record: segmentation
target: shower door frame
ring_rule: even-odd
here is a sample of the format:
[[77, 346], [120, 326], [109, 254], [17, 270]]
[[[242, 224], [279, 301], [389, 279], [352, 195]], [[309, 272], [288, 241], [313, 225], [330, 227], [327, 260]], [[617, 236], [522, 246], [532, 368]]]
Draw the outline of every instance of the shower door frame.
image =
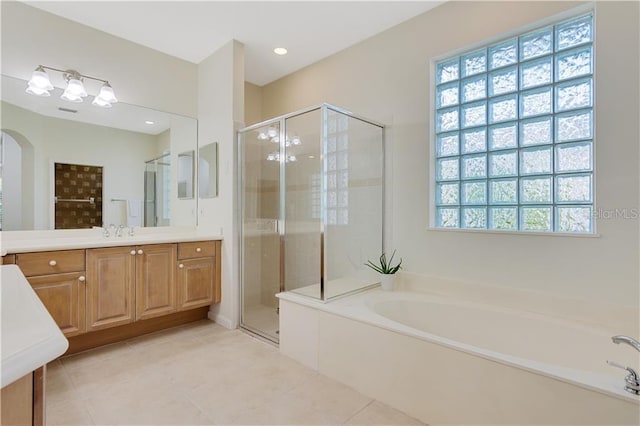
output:
[[[326, 145], [327, 132], [326, 119], [329, 110], [342, 114], [380, 128], [382, 132], [381, 138], [382, 170], [382, 200], [381, 213], [382, 225], [381, 246], [384, 253], [385, 246], [385, 204], [386, 159], [385, 150], [386, 128], [384, 124], [368, 119], [343, 108], [327, 103], [322, 103], [254, 124], [238, 130], [236, 134], [237, 176], [238, 233], [237, 231], [238, 245], [239, 308], [240, 316], [239, 327], [277, 345], [280, 341], [243, 322], [244, 313], [243, 309], [244, 293], [244, 248], [243, 244], [244, 230], [244, 209], [243, 196], [244, 180], [243, 176], [244, 146], [241, 140], [243, 134], [260, 128], [278, 123], [279, 127], [279, 190], [277, 230], [279, 241], [280, 259], [279, 272], [279, 292], [285, 292], [285, 254], [286, 216], [286, 169], [285, 165], [286, 155], [286, 120], [321, 109], [320, 136], [322, 171], [326, 166], [326, 160], [323, 149]], [[320, 178], [321, 207], [320, 234], [320, 299], [313, 299], [324, 303], [328, 301], [325, 297], [325, 285], [326, 267], [324, 259], [325, 232], [324, 213], [327, 203], [326, 199], [325, 180]], [[352, 292], [358, 292], [376, 285], [373, 285]]]

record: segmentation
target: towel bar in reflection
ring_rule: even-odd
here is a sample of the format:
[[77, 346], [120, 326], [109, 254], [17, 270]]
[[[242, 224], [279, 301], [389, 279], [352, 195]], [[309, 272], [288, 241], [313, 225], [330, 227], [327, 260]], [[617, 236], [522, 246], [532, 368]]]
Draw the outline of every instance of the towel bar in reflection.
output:
[[87, 199], [61, 199], [56, 196], [54, 197], [55, 203], [62, 202], [85, 203], [94, 204], [95, 204], [95, 198], [91, 197]]

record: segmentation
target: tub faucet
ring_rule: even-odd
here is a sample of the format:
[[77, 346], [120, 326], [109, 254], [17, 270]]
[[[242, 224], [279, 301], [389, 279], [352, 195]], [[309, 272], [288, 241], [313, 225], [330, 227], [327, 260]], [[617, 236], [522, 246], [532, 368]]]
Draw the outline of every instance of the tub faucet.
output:
[[607, 360], [606, 362], [611, 366], [619, 368], [626, 370], [629, 374], [625, 378], [625, 389], [626, 391], [636, 395], [640, 395], [640, 379], [637, 372], [630, 367], [627, 367], [623, 365], [613, 361]]
[[613, 336], [612, 339], [613, 343], [619, 344], [621, 343], [625, 343], [631, 346], [640, 352], [640, 342], [630, 337], [622, 335], [616, 335], [618, 336]]
[[[636, 395], [640, 395], [640, 379], [637, 372], [630, 367], [626, 367], [616, 362], [607, 360], [607, 364], [612, 366], [626, 370], [629, 374], [625, 378], [625, 390], [631, 393]], [[631, 346], [640, 352], [640, 342], [630, 337], [622, 335], [612, 336], [612, 342], [618, 344], [623, 343], [627, 344]]]

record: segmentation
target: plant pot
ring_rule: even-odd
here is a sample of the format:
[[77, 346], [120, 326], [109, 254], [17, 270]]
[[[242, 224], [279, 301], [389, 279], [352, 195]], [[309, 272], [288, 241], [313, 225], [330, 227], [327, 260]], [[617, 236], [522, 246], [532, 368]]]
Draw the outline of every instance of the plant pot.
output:
[[395, 279], [395, 274], [380, 274], [381, 284], [382, 291], [383, 290], [387, 291], [391, 291], [393, 290], [393, 286]]

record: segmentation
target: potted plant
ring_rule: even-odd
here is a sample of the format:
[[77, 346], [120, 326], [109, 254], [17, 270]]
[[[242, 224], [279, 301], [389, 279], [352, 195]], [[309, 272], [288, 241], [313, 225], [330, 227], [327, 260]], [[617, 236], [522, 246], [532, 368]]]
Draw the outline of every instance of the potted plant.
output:
[[383, 290], [392, 290], [395, 276], [394, 274], [401, 268], [402, 258], [400, 260], [397, 265], [393, 265], [393, 259], [395, 255], [396, 251], [394, 250], [393, 254], [388, 261], [385, 252], [380, 256], [378, 264], [374, 263], [369, 259], [365, 265], [366, 265], [380, 274], [381, 282], [381, 286]]

